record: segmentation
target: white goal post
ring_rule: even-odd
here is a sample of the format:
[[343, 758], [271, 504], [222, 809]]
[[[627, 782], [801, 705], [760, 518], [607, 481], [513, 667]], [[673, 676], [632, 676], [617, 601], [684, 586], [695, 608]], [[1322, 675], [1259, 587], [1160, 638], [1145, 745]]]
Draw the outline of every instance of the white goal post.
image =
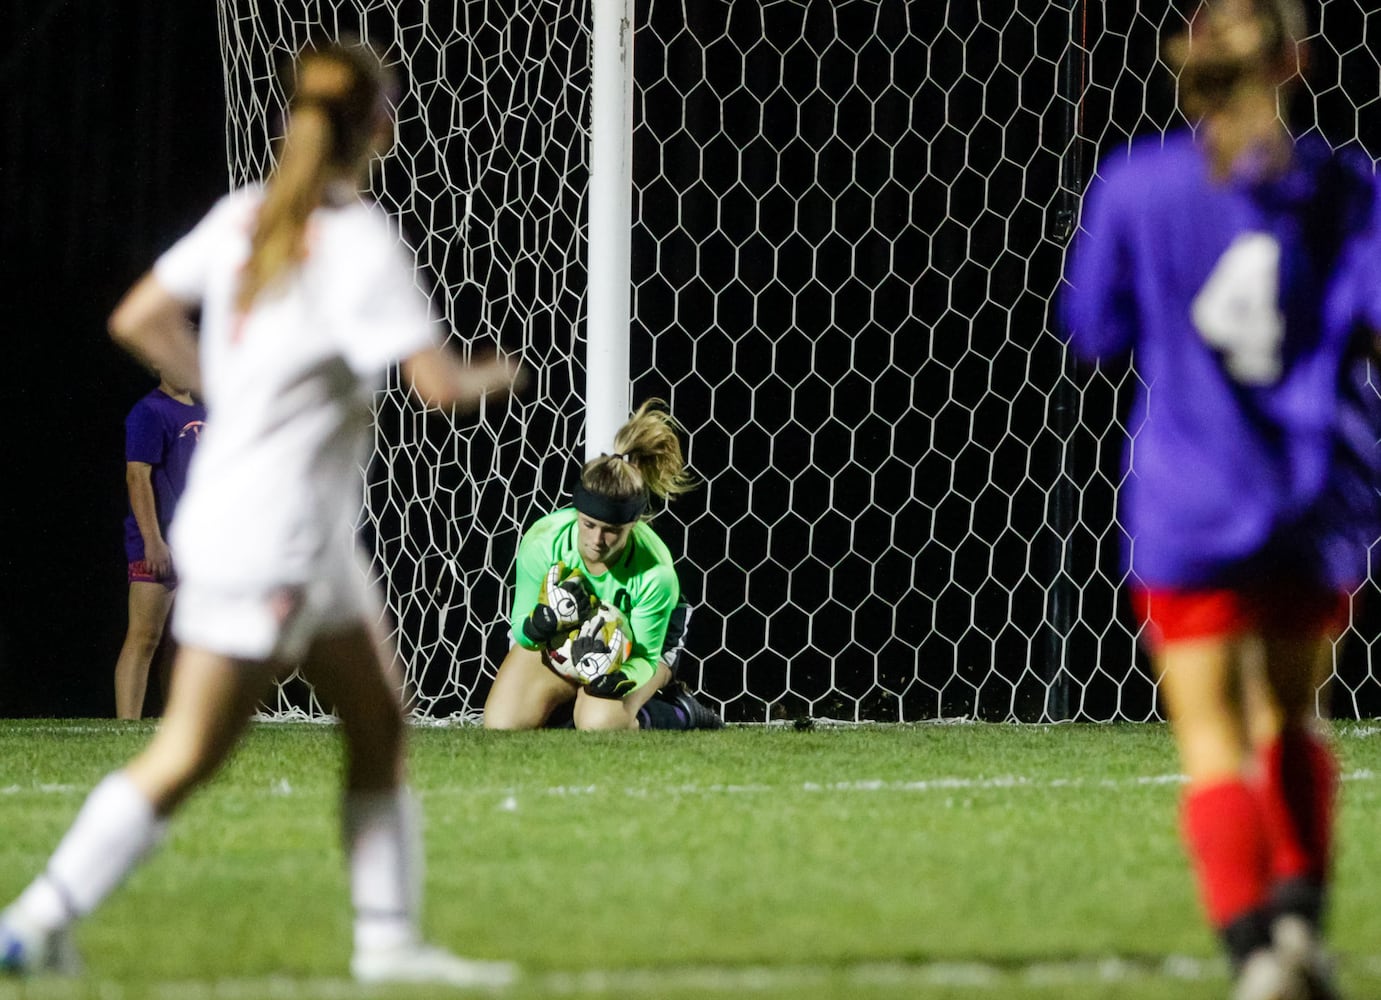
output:
[[612, 449], [613, 439], [630, 412], [629, 342], [631, 317], [631, 265], [634, 50], [634, 0], [592, 0], [591, 91], [587, 232], [588, 292], [585, 410], [585, 456], [587, 460]]
[[[537, 376], [528, 397], [460, 422], [421, 413], [393, 387], [382, 393], [360, 527], [372, 550], [419, 717], [475, 719], [506, 646], [513, 555], [523, 527], [566, 501], [582, 458], [608, 448], [631, 403], [660, 395], [688, 430], [688, 459], [703, 485], [657, 516], [696, 607], [688, 681], [733, 722], [820, 716], [849, 720], [1143, 720], [1157, 718], [1154, 691], [1120, 594], [1115, 506], [1125, 370], [1072, 368], [1049, 316], [1080, 195], [1100, 155], [1180, 122], [1157, 41], [1188, 16], [1196, 2], [1100, 4], [1082, 0], [1004, 4], [920, 4], [899, 0], [570, 0], [455, 0], [219, 0], [231, 184], [263, 176], [282, 99], [273, 68], [314, 35], [356, 34], [378, 47], [403, 76], [396, 147], [378, 169], [374, 193], [403, 227], [461, 349], [496, 342], [521, 357]], [[1377, 149], [1376, 58], [1362, 41], [1368, 17], [1357, 0], [1321, 0], [1313, 12], [1314, 79], [1296, 108], [1298, 128]], [[1373, 630], [1358, 617], [1336, 662], [1338, 713], [1374, 716], [1381, 708]], [[286, 685], [279, 712], [320, 711], [298, 686]]]

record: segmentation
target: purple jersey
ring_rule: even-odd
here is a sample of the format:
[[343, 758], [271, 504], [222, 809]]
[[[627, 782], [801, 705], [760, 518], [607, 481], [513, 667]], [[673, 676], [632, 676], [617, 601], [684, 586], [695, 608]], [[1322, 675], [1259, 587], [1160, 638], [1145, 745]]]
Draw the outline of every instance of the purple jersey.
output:
[[1375, 228], [1375, 184], [1366, 165], [1330, 151], [1320, 139], [1298, 141], [1290, 171], [1272, 182], [1213, 181], [1206, 157], [1187, 132], [1137, 143], [1129, 153], [1108, 157], [1084, 201], [1081, 230], [1067, 262], [1062, 318], [1074, 351], [1090, 361], [1134, 354], [1139, 386], [1130, 417], [1121, 500], [1126, 563], [1142, 584], [1154, 587], [1231, 586], [1266, 575], [1287, 574], [1337, 588], [1354, 585], [1366, 575], [1366, 549], [1381, 532], [1376, 496], [1378, 399], [1364, 379], [1372, 329], [1381, 328], [1381, 272]]
[[[126, 418], [126, 462], [141, 462], [151, 465], [151, 479], [160, 530], [166, 536], [176, 505], [185, 485], [188, 466], [206, 415], [205, 408], [199, 403], [184, 404], [156, 388], [136, 403]], [[144, 559], [144, 542], [132, 510], [127, 516], [125, 524], [126, 550], [129, 563]]]

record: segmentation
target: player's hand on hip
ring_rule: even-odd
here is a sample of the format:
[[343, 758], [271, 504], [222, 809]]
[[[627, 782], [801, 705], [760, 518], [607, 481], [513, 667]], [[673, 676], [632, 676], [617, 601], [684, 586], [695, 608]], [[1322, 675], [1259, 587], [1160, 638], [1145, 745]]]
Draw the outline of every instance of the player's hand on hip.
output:
[[172, 565], [171, 552], [165, 541], [159, 540], [152, 543], [145, 543], [144, 561], [150, 573], [156, 577], [161, 579], [171, 575]]

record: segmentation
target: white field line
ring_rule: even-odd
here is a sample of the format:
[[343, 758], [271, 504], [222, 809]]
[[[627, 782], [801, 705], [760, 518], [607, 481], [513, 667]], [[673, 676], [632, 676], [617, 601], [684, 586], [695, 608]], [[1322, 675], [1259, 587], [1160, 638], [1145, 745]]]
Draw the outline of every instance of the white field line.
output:
[[33, 794], [54, 794], [61, 795], [77, 793], [83, 793], [90, 790], [88, 787], [61, 783], [35, 783], [23, 786], [14, 784], [0, 787], [0, 795]]
[[109, 736], [128, 736], [146, 739], [157, 727], [156, 720], [129, 721], [118, 724], [112, 719], [106, 725], [94, 724], [39, 724], [22, 726], [11, 731], [10, 735], [25, 736], [33, 734], [50, 735], [70, 735], [97, 734]]
[[1160, 980], [1226, 980], [1226, 965], [1222, 960], [1174, 956], [1153, 960], [1130, 960], [1115, 956], [1004, 966], [976, 961], [874, 962], [841, 967], [800, 965], [732, 967], [674, 967], [666, 969], [600, 970], [549, 974], [530, 980], [548, 995], [637, 994], [652, 996], [673, 992], [710, 993], [746, 993], [833, 987], [832, 993], [849, 986], [894, 989], [910, 994], [926, 987], [962, 987], [984, 992], [999, 991], [1003, 996], [1015, 986], [1077, 985]]
[[[958, 961], [921, 963], [879, 962], [840, 967], [801, 965], [727, 967], [699, 966], [536, 973], [520, 977], [511, 990], [486, 989], [474, 995], [500, 996], [513, 991], [525, 996], [682, 995], [750, 994], [784, 990], [808, 997], [813, 989], [867, 987], [910, 993], [928, 987], [969, 987], [979, 994], [1006, 995], [1014, 986], [1084, 985], [1139, 981], [1225, 980], [1226, 966], [1220, 960], [1172, 956], [1157, 960], [1132, 961], [1110, 956], [1070, 961], [1038, 962], [1023, 966], [1003, 967], [987, 963]], [[161, 1000], [346, 1000], [377, 995], [378, 987], [365, 987], [346, 978], [272, 976], [261, 978], [221, 978], [211, 981], [185, 980], [146, 984], [128, 984], [95, 980], [35, 980], [22, 984], [0, 983], [0, 1000], [88, 1000], [123, 1000], [127, 997], [152, 997]]]
[[[970, 778], [946, 777], [905, 781], [864, 779], [830, 782], [805, 782], [798, 785], [746, 784], [688, 784], [657, 786], [603, 786], [599, 784], [556, 786], [536, 790], [535, 794], [550, 797], [576, 797], [612, 795], [646, 799], [654, 797], [764, 795], [801, 792], [813, 794], [846, 793], [912, 793], [999, 790], [1093, 789], [1100, 790], [1183, 784], [1187, 779], [1178, 773], [1113, 779], [1058, 778], [1038, 779], [1017, 775]], [[87, 787], [64, 783], [36, 783], [26, 785], [12, 784], [0, 787], [0, 797], [24, 794], [57, 795], [85, 794]], [[456, 792], [471, 796], [496, 794], [502, 796], [499, 808], [505, 811], [516, 810], [521, 789], [472, 788], [454, 786], [441, 793]], [[1377, 773], [1369, 769], [1356, 769], [1342, 774], [1341, 781], [1358, 783], [1376, 781]], [[275, 797], [291, 797], [296, 791], [286, 779], [279, 778], [268, 785], [268, 794]]]
[[[606, 795], [621, 795], [638, 798], [665, 796], [767, 795], [778, 793], [917, 793], [954, 791], [1080, 789], [1111, 790], [1140, 787], [1183, 784], [1188, 780], [1182, 774], [1162, 774], [1113, 779], [1062, 778], [1037, 779], [1016, 775], [971, 778], [947, 777], [903, 781], [874, 779], [859, 779], [831, 782], [805, 782], [798, 785], [746, 784], [688, 784], [657, 786], [603, 786], [598, 784], [557, 786], [536, 790], [536, 794], [552, 797], [572, 797]], [[504, 808], [511, 809], [522, 788], [464, 790], [468, 794], [487, 793], [504, 795]], [[1340, 776], [1344, 782], [1368, 782], [1376, 780], [1378, 774], [1368, 769], [1355, 769]]]
[[[870, 962], [851, 965], [691, 966], [613, 970], [553, 971], [522, 976], [511, 990], [485, 990], [473, 995], [571, 996], [630, 995], [639, 996], [745, 994], [790, 991], [807, 998], [814, 989], [826, 989], [834, 996], [850, 987], [892, 990], [911, 997], [927, 988], [947, 987], [972, 990], [975, 996], [1008, 996], [1020, 988], [1076, 987], [1139, 982], [1164, 982], [1169, 990], [1175, 982], [1226, 982], [1227, 968], [1221, 959], [1179, 955], [1136, 958], [1112, 955], [1003, 965], [978, 961]], [[97, 980], [35, 980], [25, 983], [0, 983], [0, 1000], [117, 1000], [149, 996], [159, 1000], [350, 1000], [378, 995], [378, 988], [359, 985], [347, 978], [270, 976], [258, 978], [219, 978], [212, 981], [184, 980], [145, 984], [128, 984]], [[1343, 955], [1341, 967], [1372, 979], [1381, 976], [1381, 955]]]

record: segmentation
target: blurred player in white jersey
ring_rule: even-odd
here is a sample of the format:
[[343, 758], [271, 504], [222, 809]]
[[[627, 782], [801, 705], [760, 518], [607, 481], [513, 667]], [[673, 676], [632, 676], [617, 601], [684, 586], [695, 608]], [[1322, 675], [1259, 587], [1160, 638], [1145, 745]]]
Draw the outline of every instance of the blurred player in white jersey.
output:
[[[69, 928], [98, 905], [160, 840], [171, 812], [224, 762], [275, 679], [297, 666], [340, 717], [347, 749], [343, 828], [355, 916], [352, 973], [360, 980], [492, 985], [509, 981], [514, 969], [505, 963], [467, 961], [422, 942], [418, 927], [421, 857], [417, 810], [405, 786], [405, 730], [397, 671], [374, 629], [380, 607], [358, 566], [351, 526], [362, 496], [357, 462], [369, 439], [372, 393], [395, 361], [419, 397], [429, 405], [474, 408], [486, 393], [510, 390], [517, 369], [496, 359], [467, 367], [442, 348], [439, 332], [398, 237], [379, 208], [361, 199], [370, 160], [393, 140], [387, 79], [376, 57], [363, 47], [334, 44], [302, 53], [294, 69], [287, 127], [275, 172], [264, 187], [236, 191], [224, 198], [131, 289], [110, 319], [112, 337], [175, 383], [201, 392], [210, 413], [171, 534], [182, 581], [172, 629], [181, 646], [163, 725], [146, 750], [95, 788], [45, 868], [0, 919], [0, 967], [23, 973], [70, 966]], [[188, 330], [188, 314], [201, 307], [200, 349]]]

